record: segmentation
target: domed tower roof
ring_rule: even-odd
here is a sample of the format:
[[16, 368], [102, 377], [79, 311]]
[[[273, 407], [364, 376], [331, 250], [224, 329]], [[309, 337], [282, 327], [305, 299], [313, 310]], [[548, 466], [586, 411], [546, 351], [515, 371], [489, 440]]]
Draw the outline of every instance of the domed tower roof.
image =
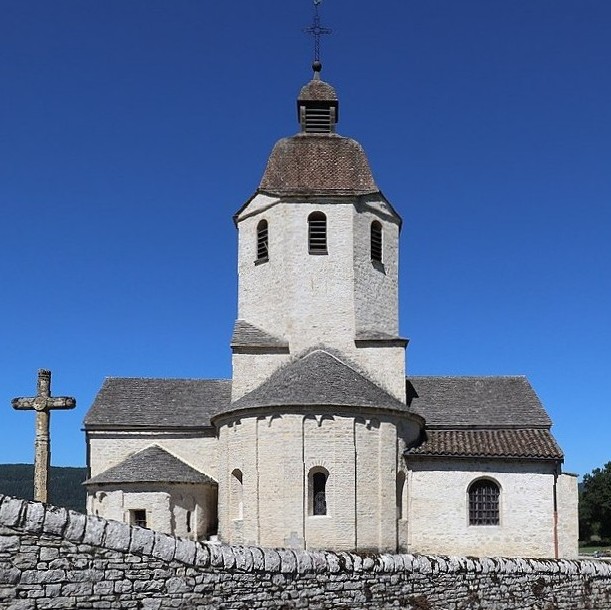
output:
[[277, 142], [268, 160], [267, 165], [258, 190], [274, 195], [360, 195], [380, 192], [374, 180], [365, 152], [359, 143], [352, 139], [339, 136], [335, 131], [339, 115], [339, 102], [334, 87], [320, 79], [320, 64], [314, 63], [314, 77], [301, 90], [297, 99], [298, 119], [302, 130], [296, 135]]
[[298, 107], [300, 102], [317, 101], [321, 101], [336, 102], [335, 106], [337, 106], [337, 95], [334, 88], [328, 83], [320, 79], [319, 73], [315, 72], [313, 79], [308, 83], [302, 87], [298, 97]]

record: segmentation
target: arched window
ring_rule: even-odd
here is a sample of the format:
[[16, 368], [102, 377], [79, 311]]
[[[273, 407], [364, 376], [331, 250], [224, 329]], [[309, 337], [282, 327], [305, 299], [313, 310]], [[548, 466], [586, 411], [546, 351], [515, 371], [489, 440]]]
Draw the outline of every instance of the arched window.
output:
[[382, 227], [381, 223], [377, 221], [373, 221], [370, 230], [370, 246], [371, 260], [377, 262], [383, 262], [383, 240]]
[[327, 514], [327, 504], [326, 485], [328, 477], [328, 473], [323, 467], [317, 467], [310, 470], [309, 481], [309, 499], [310, 515], [317, 515], [319, 516]]
[[310, 254], [327, 254], [327, 223], [325, 214], [321, 212], [313, 212], [308, 217], [308, 245]]
[[479, 479], [471, 484], [468, 491], [469, 501], [469, 525], [498, 525], [500, 521], [499, 501], [500, 497], [500, 489], [497, 483], [488, 479]]
[[243, 478], [241, 470], [236, 469], [231, 473], [230, 490], [230, 513], [232, 519], [243, 519]]
[[261, 220], [257, 226], [257, 262], [266, 262], [269, 258], [268, 235], [268, 222], [265, 220]]

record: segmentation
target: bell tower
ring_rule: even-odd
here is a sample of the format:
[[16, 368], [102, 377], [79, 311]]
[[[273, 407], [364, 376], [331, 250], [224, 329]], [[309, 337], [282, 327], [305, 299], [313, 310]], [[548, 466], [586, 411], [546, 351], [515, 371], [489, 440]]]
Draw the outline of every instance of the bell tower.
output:
[[339, 101], [334, 88], [320, 78], [321, 64], [317, 61], [313, 63], [314, 76], [300, 91], [297, 100], [298, 133], [277, 142], [272, 151], [258, 189], [234, 216], [238, 232], [238, 315], [232, 339], [233, 363], [233, 401], [262, 384], [279, 367], [302, 356], [316, 347], [335, 353], [376, 384], [400, 401], [405, 401], [405, 340], [398, 336], [398, 248], [401, 219], [376, 185], [365, 154], [359, 142], [335, 133], [339, 115]]

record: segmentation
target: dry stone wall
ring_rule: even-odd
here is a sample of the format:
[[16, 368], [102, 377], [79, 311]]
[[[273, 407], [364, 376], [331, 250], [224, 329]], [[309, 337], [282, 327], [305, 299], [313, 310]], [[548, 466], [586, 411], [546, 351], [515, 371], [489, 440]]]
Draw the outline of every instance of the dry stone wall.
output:
[[395, 555], [361, 555], [343, 552], [312, 552], [195, 543], [147, 530], [38, 503], [0, 496], [0, 608], [14, 610], [73, 609], [236, 609], [378, 609], [403, 608], [413, 610], [534, 610], [611, 609], [611, 563], [588, 560], [548, 560]]

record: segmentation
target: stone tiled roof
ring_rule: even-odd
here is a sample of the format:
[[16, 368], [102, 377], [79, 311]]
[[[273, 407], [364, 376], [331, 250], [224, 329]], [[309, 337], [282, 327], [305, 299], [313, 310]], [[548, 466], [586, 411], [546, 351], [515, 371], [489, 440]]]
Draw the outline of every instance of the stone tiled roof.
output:
[[[549, 430], [551, 422], [533, 389], [524, 377], [410, 377], [407, 381], [407, 406], [397, 400], [333, 354], [319, 348], [278, 370], [264, 383], [231, 405], [230, 400], [230, 380], [107, 378], [85, 420], [86, 429], [174, 428], [181, 429], [209, 427], [212, 415], [234, 410], [266, 407], [299, 406], [373, 407], [409, 411], [426, 419], [427, 441], [410, 454], [423, 456], [552, 458], [560, 459], [562, 454]], [[261, 339], [255, 327], [243, 326], [240, 332], [257, 340]]]
[[483, 457], [535, 459], [562, 459], [563, 454], [555, 440], [548, 430], [540, 429], [499, 429], [491, 430], [478, 429], [474, 430], [427, 430], [426, 439], [421, 445], [406, 452], [406, 456], [451, 457]]
[[380, 192], [375, 182], [364, 151], [360, 144], [352, 139], [333, 134], [298, 134], [292, 137], [279, 140], [274, 147], [270, 156], [262, 179], [259, 186], [260, 191], [274, 195], [360, 195]]
[[85, 429], [114, 427], [129, 428], [196, 428], [210, 426], [210, 415], [223, 409], [230, 403], [231, 381], [227, 380], [159, 379], [135, 378], [106, 378], [101, 388], [84, 420]]
[[268, 347], [288, 347], [288, 343], [280, 338], [276, 337], [257, 327], [243, 320], [238, 319], [235, 323], [233, 333], [231, 340], [231, 346]]
[[336, 357], [321, 349], [317, 349], [297, 360], [286, 365], [275, 372], [259, 387], [232, 403], [230, 410], [280, 406], [299, 406], [306, 405], [368, 407], [374, 407], [406, 411], [406, 406]]
[[534, 390], [526, 378], [522, 376], [496, 377], [409, 377], [407, 381], [407, 401], [412, 410], [425, 418], [429, 429], [436, 427], [451, 428], [468, 427], [547, 428], [551, 427], [551, 421]]
[[117, 465], [84, 482], [85, 485], [116, 484], [148, 482], [154, 483], [163, 482], [182, 483], [205, 484], [216, 483], [212, 478], [205, 474], [200, 472], [158, 446], [154, 445], [146, 448], [132, 455]]
[[335, 89], [328, 83], [317, 78], [314, 78], [304, 86], [303, 86], [299, 93], [298, 100], [303, 101], [337, 101], [338, 98]]

